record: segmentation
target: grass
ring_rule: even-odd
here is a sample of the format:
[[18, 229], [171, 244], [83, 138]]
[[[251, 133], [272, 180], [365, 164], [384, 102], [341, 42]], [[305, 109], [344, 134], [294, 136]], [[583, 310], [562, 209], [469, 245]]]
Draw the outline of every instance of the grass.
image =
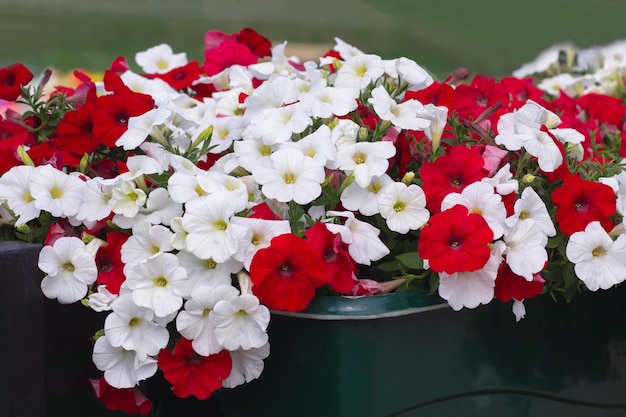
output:
[[313, 2], [298, 2], [291, 0], [110, 0], [0, 0], [0, 64], [20, 61], [35, 67], [52, 66], [63, 69], [83, 68], [94, 71], [105, 69], [117, 55], [126, 55], [131, 62], [135, 53], [160, 43], [169, 43], [176, 52], [186, 51], [190, 59], [202, 60], [202, 36], [209, 28], [232, 32], [247, 26], [253, 27], [274, 41], [304, 42], [333, 45], [335, 35], [367, 52], [379, 54], [386, 58], [408, 56], [441, 77], [460, 66], [468, 66], [475, 72], [505, 75], [556, 42], [572, 41], [583, 47], [607, 43], [623, 36], [622, 21], [626, 11], [626, 3], [622, 0], [475, 0], [471, 1], [449, 0], [426, 1], [414, 0], [317, 0]]

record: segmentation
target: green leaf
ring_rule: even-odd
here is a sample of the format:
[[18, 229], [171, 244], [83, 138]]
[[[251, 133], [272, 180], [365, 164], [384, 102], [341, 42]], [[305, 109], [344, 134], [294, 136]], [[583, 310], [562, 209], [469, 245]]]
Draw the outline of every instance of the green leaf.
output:
[[392, 260], [392, 261], [385, 262], [378, 265], [377, 264], [377, 269], [378, 269], [385, 272], [390, 272], [401, 271], [402, 267], [400, 262], [396, 260]]
[[409, 268], [418, 270], [423, 269], [423, 259], [419, 256], [417, 252], [409, 252], [407, 253], [400, 254], [396, 256], [396, 259], [404, 265]]

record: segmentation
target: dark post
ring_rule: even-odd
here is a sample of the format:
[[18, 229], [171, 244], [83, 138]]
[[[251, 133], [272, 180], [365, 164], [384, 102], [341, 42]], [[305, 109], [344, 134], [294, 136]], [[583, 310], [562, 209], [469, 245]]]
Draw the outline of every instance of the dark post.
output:
[[39, 286], [43, 275], [38, 268], [37, 263], [40, 245], [9, 241], [0, 241], [0, 333], [2, 340], [0, 347], [0, 415], [8, 417], [21, 417], [26, 416], [43, 417], [45, 408], [44, 383], [45, 360], [44, 345], [44, 316], [43, 307], [44, 297]]

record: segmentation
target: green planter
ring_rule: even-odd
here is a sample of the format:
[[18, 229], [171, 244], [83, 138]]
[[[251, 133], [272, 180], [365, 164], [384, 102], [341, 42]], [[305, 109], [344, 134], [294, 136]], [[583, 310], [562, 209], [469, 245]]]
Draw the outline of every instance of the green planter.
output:
[[[262, 375], [258, 380], [232, 390], [218, 392], [225, 417], [419, 417], [459, 415], [470, 416], [533, 416], [562, 415], [588, 417], [626, 415], [626, 286], [604, 292], [580, 294], [572, 303], [556, 302], [546, 296], [526, 301], [527, 317], [516, 324], [510, 304], [496, 302], [471, 310], [454, 312], [435, 296], [416, 293], [391, 295], [353, 300], [327, 298], [318, 300], [306, 312], [290, 315], [273, 314], [269, 329], [271, 352]], [[418, 309], [405, 309], [412, 302]]]

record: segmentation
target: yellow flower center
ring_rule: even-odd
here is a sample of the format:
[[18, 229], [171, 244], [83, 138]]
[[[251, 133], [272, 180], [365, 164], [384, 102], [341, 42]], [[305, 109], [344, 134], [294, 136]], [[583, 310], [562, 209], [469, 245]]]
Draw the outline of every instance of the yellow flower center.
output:
[[353, 156], [353, 161], [357, 164], [361, 164], [365, 163], [366, 159], [366, 155], [364, 153], [360, 152], [356, 152]]
[[168, 282], [167, 279], [162, 276], [160, 276], [154, 279], [154, 284], [159, 287], [163, 287], [167, 286]]

